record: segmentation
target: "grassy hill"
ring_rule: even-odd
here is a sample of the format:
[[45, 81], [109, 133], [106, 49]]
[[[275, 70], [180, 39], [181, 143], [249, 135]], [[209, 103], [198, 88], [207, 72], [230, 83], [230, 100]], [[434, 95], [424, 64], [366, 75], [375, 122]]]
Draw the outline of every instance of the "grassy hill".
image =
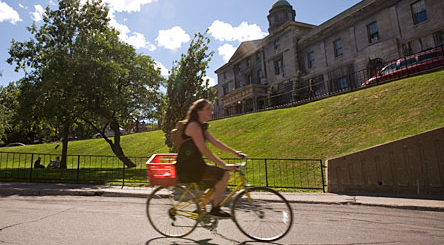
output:
[[[210, 129], [213, 134], [236, 149], [243, 151], [251, 157], [284, 158], [319, 158], [325, 160], [329, 158], [364, 149], [369, 147], [416, 134], [439, 127], [444, 126], [444, 71], [409, 78], [386, 84], [322, 100], [301, 106], [292, 108], [269, 111], [214, 121], [210, 122]], [[156, 131], [122, 136], [122, 146], [126, 154], [130, 156], [148, 156], [154, 153], [167, 152], [162, 131]], [[107, 143], [102, 139], [89, 139], [91, 140], [73, 141], [69, 143], [69, 154], [94, 155], [113, 155]], [[23, 147], [0, 148], [0, 151], [5, 151], [37, 153], [61, 153], [61, 147], [55, 148], [58, 143], [49, 144], [31, 145]], [[225, 154], [220, 155], [227, 157], [232, 156]]]

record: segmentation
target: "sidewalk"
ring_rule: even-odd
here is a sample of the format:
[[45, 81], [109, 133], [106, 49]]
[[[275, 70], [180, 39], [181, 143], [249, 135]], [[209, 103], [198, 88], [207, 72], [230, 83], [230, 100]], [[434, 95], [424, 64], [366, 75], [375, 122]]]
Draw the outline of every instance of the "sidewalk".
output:
[[[126, 197], [133, 197], [146, 198], [154, 188], [148, 187], [130, 187], [93, 185], [79, 184], [58, 184], [36, 183], [14, 183], [0, 182], [0, 199], [2, 196], [19, 195], [29, 196], [42, 195], [68, 195], [91, 196]], [[328, 193], [306, 193], [280, 192], [291, 202], [296, 203], [319, 204], [354, 205], [377, 206], [381, 207], [398, 208], [431, 211], [439, 211], [444, 212], [444, 199], [439, 200], [411, 198], [389, 197], [363, 196], [343, 195]]]

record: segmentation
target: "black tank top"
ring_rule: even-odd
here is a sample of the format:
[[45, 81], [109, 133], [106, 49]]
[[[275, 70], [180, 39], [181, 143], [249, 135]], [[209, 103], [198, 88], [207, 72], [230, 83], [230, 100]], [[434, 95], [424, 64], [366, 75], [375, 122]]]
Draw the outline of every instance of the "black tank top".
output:
[[[197, 182], [201, 180], [205, 169], [207, 165], [206, 164], [202, 156], [202, 154], [195, 144], [191, 137], [185, 134], [186, 129], [188, 125], [188, 122], [183, 132], [183, 137], [185, 140], [179, 149], [176, 165], [175, 164], [177, 174], [180, 182]], [[208, 123], [201, 124], [202, 133], [205, 139], [205, 132], [208, 128]]]

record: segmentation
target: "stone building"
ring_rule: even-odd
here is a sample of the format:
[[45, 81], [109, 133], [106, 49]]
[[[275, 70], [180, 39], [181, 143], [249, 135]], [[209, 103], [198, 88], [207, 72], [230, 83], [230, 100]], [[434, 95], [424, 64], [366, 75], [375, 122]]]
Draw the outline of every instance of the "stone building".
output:
[[[218, 100], [215, 105], [215, 117], [222, 117], [264, 109], [271, 103], [267, 97], [271, 90], [282, 103], [290, 102], [295, 96], [294, 90], [306, 93], [310, 91], [315, 95], [332, 93], [357, 87], [364, 81], [375, 74], [385, 63], [404, 56], [439, 46], [444, 44], [444, 0], [364, 0], [318, 26], [295, 21], [296, 12], [286, 0], [278, 0], [272, 6], [267, 17], [269, 22], [268, 35], [264, 39], [242, 42], [228, 63], [216, 70], [218, 83], [216, 87], [218, 92]], [[309, 84], [310, 79], [313, 87]]]

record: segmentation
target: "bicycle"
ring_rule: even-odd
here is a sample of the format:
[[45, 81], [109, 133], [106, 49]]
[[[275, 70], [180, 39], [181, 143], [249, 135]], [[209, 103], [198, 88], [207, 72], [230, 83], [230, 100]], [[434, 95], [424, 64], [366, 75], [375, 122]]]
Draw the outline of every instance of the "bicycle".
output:
[[[246, 167], [247, 158], [245, 155], [244, 162], [240, 164], [236, 164], [237, 168], [234, 172], [237, 173], [229, 180], [229, 184], [240, 181], [219, 204], [222, 208], [236, 194], [231, 203], [231, 214], [234, 222], [241, 232], [250, 238], [259, 241], [274, 241], [279, 239], [286, 235], [291, 229], [293, 222], [293, 213], [289, 202], [278, 192], [272, 189], [265, 187], [252, 187], [248, 185], [246, 177], [241, 168]], [[150, 195], [147, 200], [146, 209], [148, 220], [155, 230], [166, 237], [184, 237], [194, 231], [199, 224], [210, 230], [216, 230], [219, 218], [212, 216], [207, 212], [206, 201], [214, 192], [213, 188], [207, 189], [202, 195], [197, 182], [190, 183], [180, 183], [176, 185], [157, 187]]]

